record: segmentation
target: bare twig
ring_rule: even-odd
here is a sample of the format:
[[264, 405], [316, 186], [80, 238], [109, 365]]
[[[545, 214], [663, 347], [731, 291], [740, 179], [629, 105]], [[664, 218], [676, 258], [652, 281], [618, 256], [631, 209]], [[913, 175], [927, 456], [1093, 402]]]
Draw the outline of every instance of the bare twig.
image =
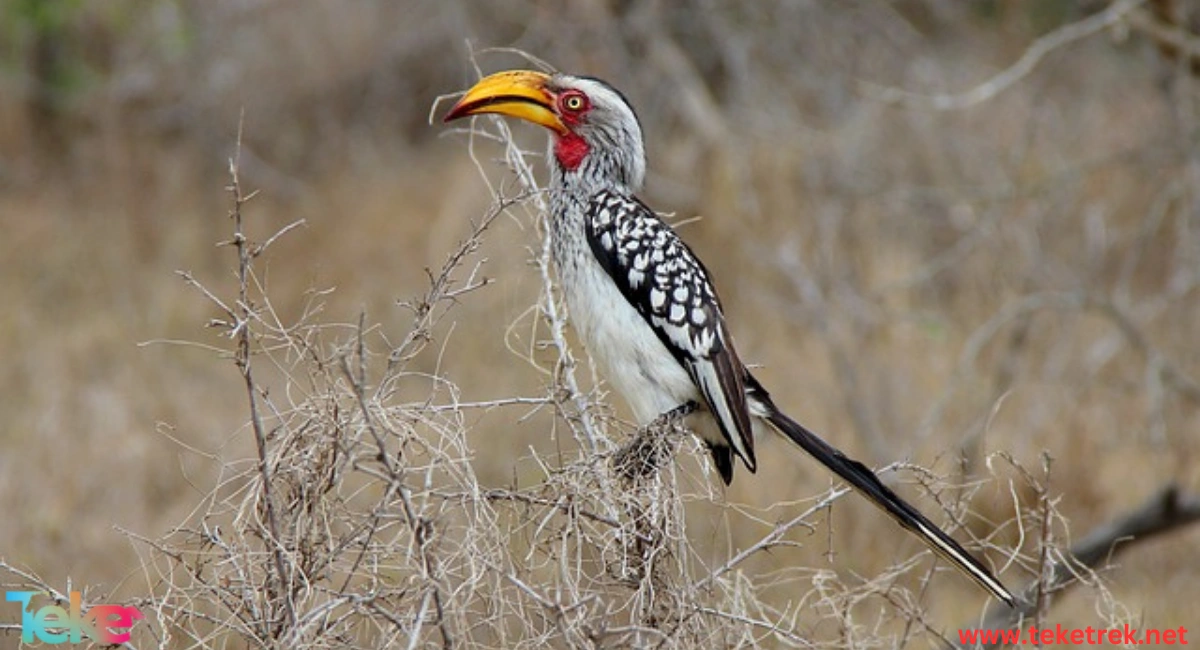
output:
[[243, 194], [239, 176], [239, 159], [244, 117], [239, 123], [235, 153], [229, 164], [230, 182], [229, 189], [233, 202], [230, 214], [234, 231], [232, 243], [236, 248], [238, 259], [238, 305], [234, 314], [237, 320], [232, 331], [236, 341], [235, 362], [243, 377], [249, 403], [250, 417], [256, 445], [268, 532], [267, 539], [272, 548], [276, 573], [276, 595], [284, 610], [289, 625], [295, 625], [296, 617], [290, 593], [291, 580], [284, 555], [285, 551], [276, 513], [272, 484], [272, 472], [268, 451], [265, 429], [260, 412], [258, 389], [252, 372], [251, 329], [249, 324], [255, 309], [250, 293], [251, 262], [257, 255], [256, 247], [251, 244], [244, 233], [242, 207], [254, 196]]
[[1153, 12], [1142, 9], [1138, 9], [1129, 13], [1127, 20], [1128, 24], [1136, 30], [1143, 33], [1154, 41], [1163, 49], [1192, 62], [1193, 69], [1200, 64], [1200, 36], [1179, 26], [1166, 23], [1156, 18]]
[[695, 589], [704, 589], [725, 574], [733, 569], [753, 555], [784, 543], [783, 539], [791, 530], [799, 526], [807, 526], [807, 520], [818, 512], [827, 508], [838, 499], [851, 491], [849, 487], [840, 487], [832, 490], [815, 504], [800, 514], [785, 522], [776, 525], [772, 531], [752, 545], [747, 547], [724, 563], [710, 572], [710, 574], [695, 584]]
[[1118, 23], [1145, 2], [1145, 0], [1120, 0], [1111, 4], [1104, 10], [1082, 20], [1065, 25], [1035, 40], [1015, 63], [996, 75], [964, 92], [924, 95], [893, 87], [881, 87], [864, 82], [860, 84], [864, 94], [873, 99], [885, 103], [902, 105], [909, 108], [945, 111], [965, 109], [989, 100], [1011, 87], [1031, 73], [1045, 57], [1056, 50], [1100, 32]]

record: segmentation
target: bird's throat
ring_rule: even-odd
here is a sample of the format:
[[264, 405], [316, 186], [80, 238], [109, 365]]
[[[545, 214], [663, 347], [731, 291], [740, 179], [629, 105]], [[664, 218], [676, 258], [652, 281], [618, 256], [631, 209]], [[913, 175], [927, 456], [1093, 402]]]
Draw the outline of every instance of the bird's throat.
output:
[[573, 133], [569, 133], [559, 137], [555, 143], [554, 150], [555, 157], [564, 170], [569, 172], [577, 169], [589, 152], [590, 148], [586, 141], [578, 135]]

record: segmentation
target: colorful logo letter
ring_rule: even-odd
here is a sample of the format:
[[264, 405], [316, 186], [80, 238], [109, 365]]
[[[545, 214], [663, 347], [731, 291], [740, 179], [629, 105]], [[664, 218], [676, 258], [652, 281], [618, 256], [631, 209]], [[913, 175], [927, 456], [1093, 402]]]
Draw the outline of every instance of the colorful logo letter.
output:
[[[6, 601], [21, 603], [21, 614], [22, 642], [28, 644], [33, 643], [35, 639], [48, 645], [57, 645], [65, 642], [80, 643], [85, 636], [95, 642], [105, 644], [121, 644], [127, 642], [131, 635], [129, 631], [136, 621], [145, 618], [137, 608], [117, 605], [94, 605], [83, 614], [81, 593], [77, 591], [70, 592], [70, 612], [57, 605], [43, 606], [34, 613], [29, 606], [33, 597], [46, 592], [22, 591], [11, 591], [6, 593]], [[120, 633], [112, 633], [111, 628], [125, 629]]]

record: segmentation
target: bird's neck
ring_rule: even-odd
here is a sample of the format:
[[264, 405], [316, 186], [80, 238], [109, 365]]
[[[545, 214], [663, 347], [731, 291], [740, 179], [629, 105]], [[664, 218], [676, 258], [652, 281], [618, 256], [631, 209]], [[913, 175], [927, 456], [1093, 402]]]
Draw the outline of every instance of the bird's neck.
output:
[[631, 195], [639, 190], [643, 180], [645, 168], [645, 154], [640, 138], [628, 137], [602, 137], [607, 132], [596, 132], [590, 137], [572, 132], [564, 134], [551, 134], [549, 156], [552, 173], [552, 188], [586, 199], [601, 189], [615, 190], [625, 195]]
[[632, 194], [630, 190], [625, 184], [606, 174], [590, 173], [587, 165], [582, 165], [575, 170], [567, 170], [555, 162], [552, 166], [550, 189], [553, 196], [563, 199], [571, 199], [575, 201], [584, 203], [601, 190], [614, 190], [622, 194]]
[[559, 148], [555, 142], [550, 150], [549, 217], [549, 230], [553, 253], [561, 277], [568, 286], [578, 275], [579, 260], [588, 258], [581, 254], [589, 248], [586, 239], [586, 217], [588, 204], [592, 197], [602, 190], [619, 188], [622, 193], [628, 192], [628, 188], [618, 181], [614, 170], [608, 167], [594, 153], [570, 168], [558, 158]]
[[644, 165], [640, 148], [621, 157], [621, 151], [591, 146], [585, 142], [572, 143], [569, 138], [552, 137], [549, 154], [551, 175], [549, 189], [550, 217], [550, 233], [556, 260], [562, 273], [573, 278], [573, 266], [582, 257], [576, 253], [581, 249], [586, 250], [586, 216], [589, 201], [602, 190], [631, 197], [640, 187]]
[[[623, 195], [633, 195], [639, 188], [630, 182], [630, 173], [620, 159], [595, 149], [584, 149], [581, 155], [577, 149], [560, 145], [563, 140], [556, 140], [551, 147], [551, 193], [561, 199], [571, 199], [585, 202], [601, 190], [611, 190]], [[636, 181], [640, 186], [640, 176]]]

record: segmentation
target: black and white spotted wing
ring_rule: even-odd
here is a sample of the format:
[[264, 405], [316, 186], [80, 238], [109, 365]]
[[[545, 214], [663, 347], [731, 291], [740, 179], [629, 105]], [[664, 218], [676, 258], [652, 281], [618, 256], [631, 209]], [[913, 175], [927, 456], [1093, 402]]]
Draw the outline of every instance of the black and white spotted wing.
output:
[[604, 190], [592, 197], [586, 213], [586, 236], [592, 252], [628, 301], [642, 316], [674, 357], [688, 372], [704, 397], [728, 444], [752, 472], [756, 467], [750, 417], [746, 401], [744, 380], [745, 370], [729, 341], [719, 300], [704, 266], [677, 234], [648, 207], [636, 199]]

